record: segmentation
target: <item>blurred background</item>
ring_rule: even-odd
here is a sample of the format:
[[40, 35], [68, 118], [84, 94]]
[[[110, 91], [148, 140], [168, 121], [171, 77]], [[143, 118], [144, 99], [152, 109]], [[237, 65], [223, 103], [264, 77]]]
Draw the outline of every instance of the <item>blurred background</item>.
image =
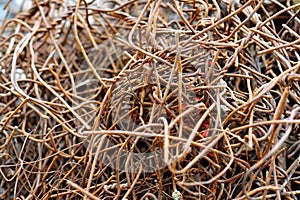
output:
[[32, 1], [30, 0], [0, 0], [0, 17], [1, 23], [6, 16], [8, 17], [6, 18], [11, 18], [17, 14], [18, 12], [23, 11], [30, 8], [32, 5]]

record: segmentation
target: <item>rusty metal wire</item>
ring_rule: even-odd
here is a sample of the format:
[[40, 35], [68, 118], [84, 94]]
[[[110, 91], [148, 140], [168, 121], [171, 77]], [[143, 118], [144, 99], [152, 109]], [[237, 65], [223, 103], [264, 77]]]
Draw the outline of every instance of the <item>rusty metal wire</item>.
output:
[[0, 47], [0, 199], [196, 199], [295, 199], [300, 197], [300, 88], [299, 84], [300, 76], [300, 30], [299, 5], [289, 1], [272, 1], [192, 0], [72, 1], [55, 0], [33, 1], [31, 9], [18, 13], [16, 17], [2, 20]]

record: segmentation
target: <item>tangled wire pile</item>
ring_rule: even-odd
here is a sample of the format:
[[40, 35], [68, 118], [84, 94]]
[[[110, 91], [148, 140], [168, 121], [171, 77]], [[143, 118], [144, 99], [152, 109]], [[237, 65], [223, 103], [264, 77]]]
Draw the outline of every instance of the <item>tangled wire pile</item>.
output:
[[0, 199], [142, 199], [295, 199], [300, 197], [300, 87], [299, 83], [300, 77], [300, 36], [299, 5], [294, 2], [273, 0], [268, 1], [250, 0], [245, 2], [228, 0], [176, 0], [88, 1], [47, 0], [33, 2], [33, 7], [11, 19], [4, 20], [1, 31], [0, 52]]

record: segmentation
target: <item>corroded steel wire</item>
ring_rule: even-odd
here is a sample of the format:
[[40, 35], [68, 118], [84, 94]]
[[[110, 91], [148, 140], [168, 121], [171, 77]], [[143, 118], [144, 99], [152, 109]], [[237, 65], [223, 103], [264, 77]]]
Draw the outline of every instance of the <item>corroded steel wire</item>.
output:
[[298, 5], [288, 1], [260, 1], [202, 0], [88, 1], [80, 0], [76, 2], [59, 0], [46, 0], [42, 2], [34, 0], [32, 8], [2, 21], [0, 43], [0, 199], [83, 199], [248, 199], [295, 199], [300, 197], [299, 166], [300, 103], [299, 68], [300, 27]]

